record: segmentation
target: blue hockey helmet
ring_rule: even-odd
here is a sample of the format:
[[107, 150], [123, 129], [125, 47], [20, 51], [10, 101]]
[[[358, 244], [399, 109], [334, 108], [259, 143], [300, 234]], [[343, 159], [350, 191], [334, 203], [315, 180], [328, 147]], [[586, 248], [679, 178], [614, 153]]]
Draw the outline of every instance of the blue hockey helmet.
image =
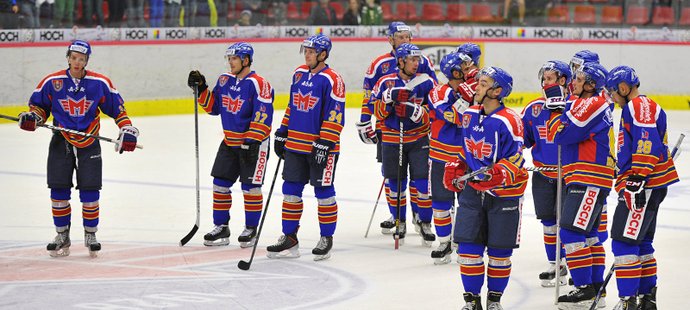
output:
[[226, 49], [225, 56], [227, 58], [231, 56], [237, 56], [241, 58], [248, 57], [251, 64], [253, 57], [254, 51], [252, 46], [248, 43], [244, 42], [238, 42], [231, 45]]
[[551, 60], [543, 64], [539, 71], [538, 75], [539, 81], [542, 81], [543, 77], [545, 71], [555, 71], [557, 78], [564, 77], [566, 78], [565, 86], [571, 82], [572, 77], [572, 73], [571, 69], [565, 62], [557, 60]]
[[421, 57], [422, 55], [421, 50], [415, 45], [411, 43], [403, 43], [396, 49], [395, 53], [396, 59], [401, 58], [405, 58], [409, 56], [416, 56]]
[[588, 50], [582, 50], [574, 54], [570, 61], [570, 67], [573, 72], [577, 71], [577, 69], [585, 63], [589, 62], [600, 63], [599, 55], [595, 52]]
[[411, 27], [400, 21], [394, 21], [389, 24], [388, 29], [388, 37], [392, 37], [398, 32], [406, 31], [410, 32], [410, 36], [411, 34]]
[[494, 82], [491, 88], [493, 89], [499, 87], [503, 88], [502, 89], [498, 97], [499, 101], [500, 100], [506, 97], [511, 93], [513, 85], [513, 80], [512, 76], [502, 69], [497, 67], [483, 67], [477, 75], [477, 81], [483, 76], [490, 77]]
[[440, 62], [440, 70], [448, 80], [454, 79], [453, 75], [453, 71], [458, 71], [462, 73], [462, 69], [461, 64], [468, 61], [472, 61], [470, 57], [464, 54], [455, 52], [451, 52], [443, 57]]
[[634, 69], [628, 66], [617, 66], [610, 71], [606, 83], [606, 87], [609, 92], [617, 92], [619, 87], [619, 83], [625, 83], [631, 87], [640, 85], [639, 79]]
[[87, 56], [87, 60], [90, 56], [91, 52], [91, 48], [90, 44], [86, 41], [82, 40], [76, 40], [72, 42], [71, 42], [68, 47], [67, 54], [68, 57], [71, 52], [77, 52], [83, 54]]
[[305, 48], [314, 48], [317, 54], [322, 53], [320, 52], [325, 51], [329, 56], [332, 45], [330, 38], [325, 35], [321, 34], [317, 34], [311, 36], [304, 40], [302, 44], [301, 43], [300, 53], [303, 53]]
[[601, 65], [597, 63], [593, 62], [586, 62], [578, 69], [577, 74], [583, 74], [586, 82], [593, 83], [596, 92], [601, 91], [606, 85], [607, 81], [608, 71]]
[[481, 50], [479, 46], [477, 44], [471, 43], [466, 43], [464, 44], [459, 46], [456, 51], [459, 53], [462, 53], [466, 55], [471, 56], [470, 57], [476, 66], [478, 67], [481, 54]]

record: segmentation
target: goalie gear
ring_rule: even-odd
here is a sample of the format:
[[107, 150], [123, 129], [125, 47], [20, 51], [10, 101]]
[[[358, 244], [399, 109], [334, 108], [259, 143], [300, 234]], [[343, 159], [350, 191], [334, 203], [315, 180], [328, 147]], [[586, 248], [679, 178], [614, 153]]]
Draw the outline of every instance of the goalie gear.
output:
[[362, 142], [366, 144], [376, 144], [378, 143], [378, 139], [371, 125], [371, 121], [367, 121], [365, 122], [358, 122], [356, 123], [356, 127], [358, 131], [359, 136]]

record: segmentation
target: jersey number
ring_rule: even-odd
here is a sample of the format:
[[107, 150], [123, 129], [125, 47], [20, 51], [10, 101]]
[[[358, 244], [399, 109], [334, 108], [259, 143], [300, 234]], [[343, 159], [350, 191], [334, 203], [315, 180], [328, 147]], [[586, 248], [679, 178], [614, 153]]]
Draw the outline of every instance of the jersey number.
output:
[[264, 123], [268, 115], [265, 113], [263, 113], [258, 111], [256, 112], [255, 113], [255, 117], [253, 121], [255, 122]]
[[647, 140], [638, 140], [638, 144], [636, 153], [640, 154], [650, 154], [651, 152], [652, 146], [652, 142]]
[[342, 124], [342, 112], [330, 111], [330, 115], [328, 121], [337, 123]]

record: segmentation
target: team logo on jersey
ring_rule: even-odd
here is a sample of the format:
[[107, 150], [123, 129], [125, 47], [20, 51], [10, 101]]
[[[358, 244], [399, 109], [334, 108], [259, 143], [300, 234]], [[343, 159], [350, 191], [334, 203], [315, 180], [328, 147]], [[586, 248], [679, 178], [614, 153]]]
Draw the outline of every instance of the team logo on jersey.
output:
[[395, 81], [393, 80], [387, 80], [385, 84], [387, 89], [389, 89], [395, 87]]
[[545, 120], [544, 125], [542, 125], [536, 126], [537, 130], [538, 130], [539, 138], [546, 141], [546, 143], [551, 144], [553, 144], [555, 139], [555, 135], [549, 135], [547, 122]]
[[302, 94], [299, 90], [295, 93], [292, 93], [293, 97], [292, 103], [295, 108], [299, 111], [308, 112], [313, 109], [320, 98], [312, 96], [312, 92], [308, 92], [307, 94]]
[[227, 76], [223, 75], [220, 75], [218, 83], [219, 81], [220, 86], [224, 86], [227, 82], [229, 80]]
[[463, 114], [463, 119], [462, 124], [463, 128], [469, 128], [469, 126], [471, 119], [471, 115], [467, 114]]
[[295, 73], [294, 78], [294, 82], [300, 81], [302, 77], [303, 74], [301, 72], [299, 73]]
[[87, 112], [92, 105], [94, 101], [90, 100], [86, 100], [86, 96], [81, 98], [82, 99], [76, 100], [68, 96], [67, 95], [67, 99], [60, 99], [59, 102], [64, 111], [73, 117], [83, 117]]
[[532, 106], [532, 114], [534, 117], [538, 117], [540, 114], [542, 110], [542, 106], [538, 104], [536, 104]]
[[384, 73], [384, 74], [389, 71], [390, 67], [390, 63], [386, 62], [387, 63], [383, 63], [381, 66], [382, 73]]
[[60, 79], [54, 79], [53, 81], [52, 79], [52, 84], [55, 91], [58, 92], [63, 88], [63, 81]]
[[240, 99], [240, 95], [235, 98], [234, 98], [230, 96], [222, 95], [222, 105], [226, 110], [227, 111], [233, 114], [237, 114], [241, 109], [242, 106], [245, 101], [245, 100]]
[[464, 139], [466, 149], [473, 155], [473, 157], [481, 161], [488, 157], [492, 155], [492, 144], [486, 142], [484, 137], [478, 141], [475, 140], [474, 137]]

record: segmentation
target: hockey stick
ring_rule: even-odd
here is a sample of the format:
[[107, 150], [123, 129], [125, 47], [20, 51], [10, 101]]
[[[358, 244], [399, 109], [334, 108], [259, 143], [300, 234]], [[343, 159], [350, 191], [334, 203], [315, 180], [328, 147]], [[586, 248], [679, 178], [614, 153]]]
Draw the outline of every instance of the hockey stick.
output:
[[562, 152], [561, 145], [557, 145], [557, 177], [556, 210], [556, 238], [555, 269], [555, 297], [554, 304], [558, 306], [558, 300], [560, 293], [560, 277], [561, 255], [560, 225], [561, 214], [562, 200], [562, 186], [563, 188], [562, 179], [562, 167], [561, 154]]
[[412, 90], [417, 86], [429, 79], [430, 79], [429, 75], [425, 73], [421, 73], [409, 81], [405, 86], [408, 90]]
[[[589, 309], [592, 310], [596, 309], [598, 303], [605, 288], [609, 282], [615, 270], [615, 262], [609, 270], [606, 276], [604, 281], [598, 291], [592, 304]], [[670, 157], [676, 159], [680, 154], [680, 147], [685, 137], [685, 134], [681, 133], [675, 145], [671, 152]]]
[[189, 233], [180, 240], [180, 246], [183, 246], [190, 241], [190, 240], [195, 234], [198, 231], [200, 223], [200, 192], [199, 169], [199, 135], [198, 112], [198, 100], [199, 96], [198, 89], [198, 85], [194, 87], [194, 105], [195, 139], [195, 153], [196, 189], [196, 220], [195, 224]]
[[401, 119], [399, 123], [399, 158], [397, 176], [397, 194], [396, 198], [397, 208], [397, 217], [395, 221], [394, 245], [394, 249], [397, 250], [399, 249], [401, 210], [402, 181], [403, 159], [404, 130], [403, 129], [404, 125], [402, 119]]
[[368, 237], [368, 233], [374, 217], [381, 195], [385, 186], [386, 179], [384, 178], [374, 206], [370, 220], [364, 237], [366, 238]]
[[[106, 141], [112, 143], [116, 143], [117, 141], [113, 139], [97, 135], [87, 133], [75, 130], [56, 126], [48, 124], [38, 124], [37, 122], [36, 126], [58, 131], [65, 132], [71, 134], [79, 135], [85, 137], [94, 138], [100, 140]], [[6, 115], [0, 114], [0, 118], [18, 122], [19, 118], [14, 117]], [[135, 148], [143, 149], [143, 145], [137, 144]]]
[[262, 217], [257, 230], [257, 234], [254, 243], [251, 255], [249, 261], [240, 260], [237, 265], [239, 269], [244, 270], [249, 270], [250, 266], [253, 261], [262, 229], [264, 223], [274, 187], [277, 177], [282, 160], [282, 158], [279, 158], [271, 185], [263, 212]]

